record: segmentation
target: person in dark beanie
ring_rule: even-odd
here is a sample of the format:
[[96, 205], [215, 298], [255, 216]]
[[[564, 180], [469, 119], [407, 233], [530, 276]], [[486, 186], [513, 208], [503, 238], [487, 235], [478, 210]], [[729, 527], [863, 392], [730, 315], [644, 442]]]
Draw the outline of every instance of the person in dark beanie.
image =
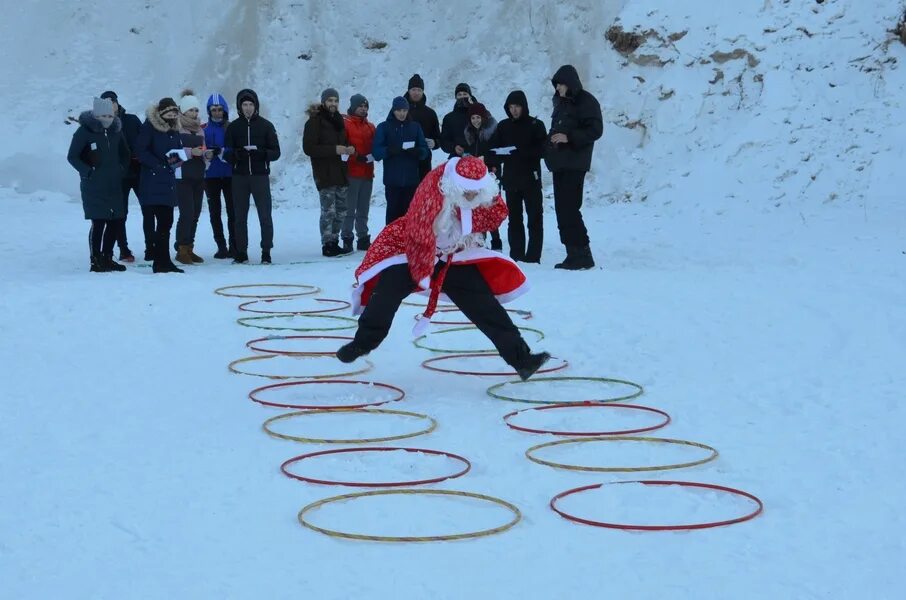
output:
[[[235, 257], [235, 229], [232, 190], [232, 170], [230, 152], [225, 149], [225, 137], [226, 129], [229, 124], [229, 106], [225, 98], [218, 92], [209, 96], [206, 103], [208, 121], [203, 125], [206, 151], [205, 158], [208, 163], [204, 181], [209, 211], [209, 215], [213, 236], [218, 249], [213, 258], [220, 259]], [[225, 236], [221, 216], [223, 207], [225, 207], [227, 218], [227, 233]]]
[[370, 246], [370, 237], [368, 227], [368, 219], [373, 186], [374, 170], [374, 159], [372, 153], [373, 140], [375, 133], [375, 125], [368, 120], [369, 103], [362, 94], [355, 94], [351, 97], [350, 105], [344, 118], [348, 142], [355, 148], [354, 159], [347, 161], [348, 169], [347, 211], [341, 233], [344, 250], [352, 248], [353, 228], [357, 239], [356, 246], [357, 250], [367, 250]]
[[[109, 90], [102, 93], [101, 98], [112, 100], [114, 110], [122, 125], [122, 132], [130, 149], [131, 157], [129, 167], [122, 183], [124, 208], [125, 216], [117, 241], [119, 249], [119, 260], [130, 263], [135, 261], [134, 255], [128, 246], [128, 240], [126, 224], [128, 217], [128, 206], [130, 189], [138, 196], [138, 181], [140, 170], [140, 164], [134, 151], [135, 146], [141, 125], [141, 121], [138, 116], [127, 112], [119, 103], [117, 93]], [[148, 239], [146, 235], [146, 249]]]
[[251, 197], [253, 196], [261, 231], [261, 264], [272, 263], [271, 251], [273, 244], [272, 196], [270, 186], [270, 164], [280, 158], [281, 152], [276, 131], [272, 123], [260, 115], [260, 103], [257, 94], [252, 89], [243, 89], [237, 94], [238, 118], [228, 124], [225, 134], [224, 149], [229, 152], [233, 170], [232, 187], [235, 227], [235, 251], [234, 264], [248, 263], [248, 215]]
[[[497, 165], [498, 174], [502, 182], [509, 212], [507, 231], [510, 257], [516, 261], [540, 263], [543, 241], [543, 219], [541, 161], [547, 139], [546, 127], [542, 121], [530, 115], [527, 99], [523, 91], [515, 90], [508, 95], [504, 105], [508, 117], [499, 123], [490, 143], [492, 148], [491, 161]], [[528, 242], [526, 246], [526, 232], [523, 223], [523, 206], [527, 216]]]
[[585, 175], [590, 170], [594, 143], [603, 134], [603, 118], [598, 100], [583, 88], [576, 69], [571, 65], [563, 65], [553, 76], [551, 82], [555, 89], [550, 137], [545, 149], [544, 157], [547, 167], [553, 174], [555, 207], [561, 243], [566, 247], [567, 257], [563, 262], [556, 264], [555, 268], [571, 270], [591, 269], [595, 264], [590, 248], [590, 242], [581, 212]]
[[419, 163], [431, 155], [420, 125], [408, 119], [409, 109], [408, 101], [403, 97], [395, 97], [392, 103], [392, 107], [385, 121], [378, 125], [374, 138], [373, 153], [375, 160], [384, 161], [383, 180], [385, 187], [386, 209], [385, 221], [387, 225], [405, 215], [420, 182]]
[[[440, 147], [441, 139], [441, 132], [437, 113], [431, 108], [427, 106], [427, 99], [424, 93], [425, 84], [420, 74], [415, 74], [409, 79], [408, 90], [404, 96], [409, 104], [409, 119], [420, 125], [425, 136], [427, 145], [431, 152]], [[431, 153], [429, 157], [419, 163], [419, 182], [423, 179], [432, 168]]]
[[194, 242], [204, 197], [204, 177], [207, 167], [205, 155], [205, 139], [199, 115], [200, 111], [200, 103], [192, 90], [187, 89], [182, 92], [179, 102], [179, 126], [180, 137], [187, 154], [187, 159], [175, 169], [179, 216], [176, 227], [177, 262], [188, 265], [203, 263], [203, 259], [194, 252]]
[[153, 242], [153, 262], [152, 269], [154, 273], [183, 273], [182, 269], [175, 266], [170, 258], [169, 247], [170, 232], [173, 224], [174, 209], [177, 205], [176, 180], [175, 171], [187, 157], [179, 133], [179, 109], [174, 99], [166, 97], [147, 108], [145, 121], [142, 125], [135, 150], [141, 164], [139, 199], [145, 219], [150, 221], [154, 231]]
[[124, 222], [125, 212], [122, 200], [122, 178], [129, 166], [130, 152], [122, 131], [122, 126], [110, 99], [94, 98], [93, 110], [80, 113], [79, 126], [73, 136], [67, 157], [70, 164], [79, 172], [81, 179], [80, 188], [85, 219], [92, 221], [89, 236], [90, 260], [90, 272], [126, 271], [126, 267], [114, 261], [112, 257], [114, 245]]
[[453, 110], [443, 118], [441, 129], [441, 149], [449, 154], [449, 158], [461, 157], [465, 154], [463, 135], [465, 128], [469, 123], [468, 110], [469, 106], [477, 102], [469, 85], [465, 83], [459, 83], [454, 90], [455, 102]]
[[[476, 102], [468, 106], [467, 113], [469, 121], [463, 132], [464, 148], [463, 156], [474, 156], [482, 159], [490, 167], [495, 167], [494, 162], [490, 154], [490, 140], [497, 127], [497, 123], [483, 104]], [[491, 250], [502, 251], [502, 241], [498, 229], [496, 228], [490, 231], [491, 237]]]
[[310, 157], [314, 179], [320, 198], [321, 211], [319, 223], [323, 256], [331, 257], [352, 253], [352, 247], [339, 247], [339, 236], [346, 216], [348, 184], [347, 161], [353, 158], [357, 150], [349, 143], [342, 114], [339, 111], [339, 94], [333, 87], [322, 91], [320, 104], [312, 104], [307, 111], [308, 117], [303, 134], [303, 152]]

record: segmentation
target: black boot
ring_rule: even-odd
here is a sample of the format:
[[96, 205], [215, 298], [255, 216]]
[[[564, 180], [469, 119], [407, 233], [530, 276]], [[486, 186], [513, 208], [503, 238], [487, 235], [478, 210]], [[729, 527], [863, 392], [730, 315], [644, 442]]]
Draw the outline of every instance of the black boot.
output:
[[106, 265], [103, 259], [100, 255], [93, 255], [90, 260], [90, 272], [109, 272], [110, 270]]
[[231, 254], [224, 242], [218, 242], [218, 249], [214, 256], [215, 259], [226, 259], [231, 257]]
[[353, 238], [343, 238], [342, 242], [342, 253], [345, 254], [351, 253], [354, 251], [353, 246]]
[[261, 264], [272, 264], [272, 260], [271, 258], [270, 251], [267, 249], [263, 249], [262, 252], [261, 260]]
[[113, 260], [112, 254], [103, 254], [100, 258], [106, 268], [107, 271], [114, 272], [123, 272], [127, 270], [125, 266], [120, 264]]
[[152, 246], [146, 246], [144, 254], [144, 259], [146, 262], [150, 262], [154, 260], [154, 251]]
[[366, 251], [370, 248], [370, 236], [363, 236], [358, 238], [356, 244], [357, 250]]
[[558, 263], [554, 268], [569, 270], [584, 270], [593, 268], [595, 264], [589, 245], [583, 246], [567, 246], [567, 257], [562, 263]]
[[340, 249], [336, 242], [328, 242], [322, 245], [322, 255], [326, 257], [334, 257], [339, 255]]
[[246, 252], [237, 251], [232, 264], [243, 264], [248, 262], [249, 258]]
[[184, 273], [184, 270], [178, 267], [172, 262], [163, 263], [155, 262], [152, 266], [152, 273]]
[[184, 273], [184, 271], [175, 265], [172, 261], [169, 251], [169, 231], [161, 233], [159, 238], [154, 245], [154, 261], [152, 267], [152, 273]]
[[369, 351], [352, 341], [341, 347], [336, 353], [336, 357], [343, 363], [350, 363], [356, 360], [356, 359], [369, 353]]
[[524, 360], [523, 365], [516, 369], [518, 375], [522, 381], [526, 381], [542, 367], [551, 357], [549, 353], [545, 352], [542, 352], [537, 354], [529, 354], [527, 358]]
[[333, 242], [333, 244], [336, 248], [337, 256], [341, 256], [351, 254], [354, 250], [351, 238], [348, 243], [348, 245], [345, 239], [342, 247], [339, 246], [338, 242]]

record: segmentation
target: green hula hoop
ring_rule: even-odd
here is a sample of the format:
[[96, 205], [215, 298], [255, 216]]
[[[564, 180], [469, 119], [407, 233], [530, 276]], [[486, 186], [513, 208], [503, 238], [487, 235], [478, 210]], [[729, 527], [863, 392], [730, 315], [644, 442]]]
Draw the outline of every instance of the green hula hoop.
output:
[[[487, 389], [487, 393], [490, 397], [501, 400], [532, 404], [559, 404], [581, 402], [596, 402], [603, 403], [625, 401], [640, 397], [644, 392], [644, 388], [635, 382], [619, 379], [599, 377], [585, 377], [553, 376], [533, 378], [527, 381], [521, 381], [517, 380], [499, 383], [491, 386]], [[494, 392], [505, 385], [527, 385], [537, 383], [549, 382], [550, 381], [588, 381], [602, 383], [615, 383], [627, 385], [633, 387], [636, 391], [627, 395], [609, 398], [575, 398], [563, 400], [522, 399]]]
[[[308, 332], [338, 331], [357, 328], [357, 319], [345, 316], [312, 314], [310, 315], [283, 315], [277, 314], [263, 316], [243, 317], [237, 319], [237, 323], [243, 326], [266, 330], [285, 331]], [[344, 323], [342, 325], [327, 327], [305, 327], [269, 326], [257, 324], [263, 320], [286, 319], [288, 318], [293, 319], [297, 318], [318, 319], [328, 320], [324, 322]]]
[[[704, 464], [715, 460], [719, 454], [716, 449], [708, 445], [692, 441], [668, 438], [629, 436], [608, 437], [570, 438], [534, 445], [525, 451], [526, 458], [535, 463], [559, 469], [588, 472], [641, 472], [671, 470], [687, 468]], [[680, 463], [645, 466], [591, 466], [562, 463], [541, 459], [534, 455], [535, 451], [549, 447], [572, 444], [606, 442], [613, 443], [623, 441], [640, 442], [658, 444], [670, 444], [697, 448], [708, 451], [708, 455], [701, 459]]]
[[[269, 379], [280, 380], [312, 379], [310, 380], [341, 378], [355, 376], [367, 372], [373, 368], [373, 364], [365, 358], [365, 366], [348, 372], [323, 374], [305, 375], [271, 375], [251, 372], [241, 370], [238, 366], [247, 363], [273, 359], [282, 357], [279, 355], [265, 355], [263, 356], [254, 356], [237, 359], [229, 363], [228, 368], [229, 371], [236, 374], [260, 377]], [[291, 357], [299, 360], [303, 360], [309, 358], [323, 358], [330, 355], [323, 355], [321, 356]]]
[[[379, 443], [400, 440], [430, 434], [437, 428], [438, 424], [435, 419], [427, 415], [413, 412], [387, 409], [313, 409], [287, 413], [268, 418], [262, 425], [262, 429], [270, 436], [279, 439], [302, 443], [323, 444], [354, 444]], [[390, 436], [371, 438], [354, 438], [346, 439], [314, 438], [282, 434], [271, 429], [271, 423], [299, 417], [311, 416], [316, 414], [387, 414], [414, 417], [427, 422], [427, 426], [417, 431]]]
[[[431, 347], [423, 344], [423, 341], [429, 336], [423, 335], [415, 339], [413, 342], [416, 347], [434, 352], [453, 354], [465, 353], [488, 354], [497, 354], [496, 348], [486, 349], [452, 349]], [[477, 326], [472, 325], [440, 330], [431, 335], [439, 335], [453, 332], [469, 330], [478, 330]], [[543, 340], [545, 336], [543, 331], [533, 328], [516, 326], [519, 331], [528, 331], [539, 335], [537, 341]]]

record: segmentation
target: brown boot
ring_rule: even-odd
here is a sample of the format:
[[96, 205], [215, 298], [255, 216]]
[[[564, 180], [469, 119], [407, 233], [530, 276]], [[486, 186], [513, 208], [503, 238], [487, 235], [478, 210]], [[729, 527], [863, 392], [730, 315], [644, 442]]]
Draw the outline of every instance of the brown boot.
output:
[[189, 246], [189, 253], [191, 257], [192, 262], [195, 263], [203, 263], [204, 259], [194, 253], [194, 244]]
[[194, 261], [191, 254], [191, 247], [188, 245], [179, 245], [175, 259], [179, 263], [187, 265], [192, 265]]

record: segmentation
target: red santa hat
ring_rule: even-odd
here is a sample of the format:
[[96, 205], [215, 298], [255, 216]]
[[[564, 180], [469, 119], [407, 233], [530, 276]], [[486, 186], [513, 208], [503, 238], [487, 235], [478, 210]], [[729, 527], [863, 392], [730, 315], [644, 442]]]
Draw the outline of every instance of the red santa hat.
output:
[[490, 185], [494, 179], [493, 175], [489, 173], [486, 165], [480, 158], [469, 156], [462, 158], [452, 158], [447, 163], [444, 172], [444, 176], [452, 179], [458, 187], [465, 191], [476, 191], [484, 189]]

